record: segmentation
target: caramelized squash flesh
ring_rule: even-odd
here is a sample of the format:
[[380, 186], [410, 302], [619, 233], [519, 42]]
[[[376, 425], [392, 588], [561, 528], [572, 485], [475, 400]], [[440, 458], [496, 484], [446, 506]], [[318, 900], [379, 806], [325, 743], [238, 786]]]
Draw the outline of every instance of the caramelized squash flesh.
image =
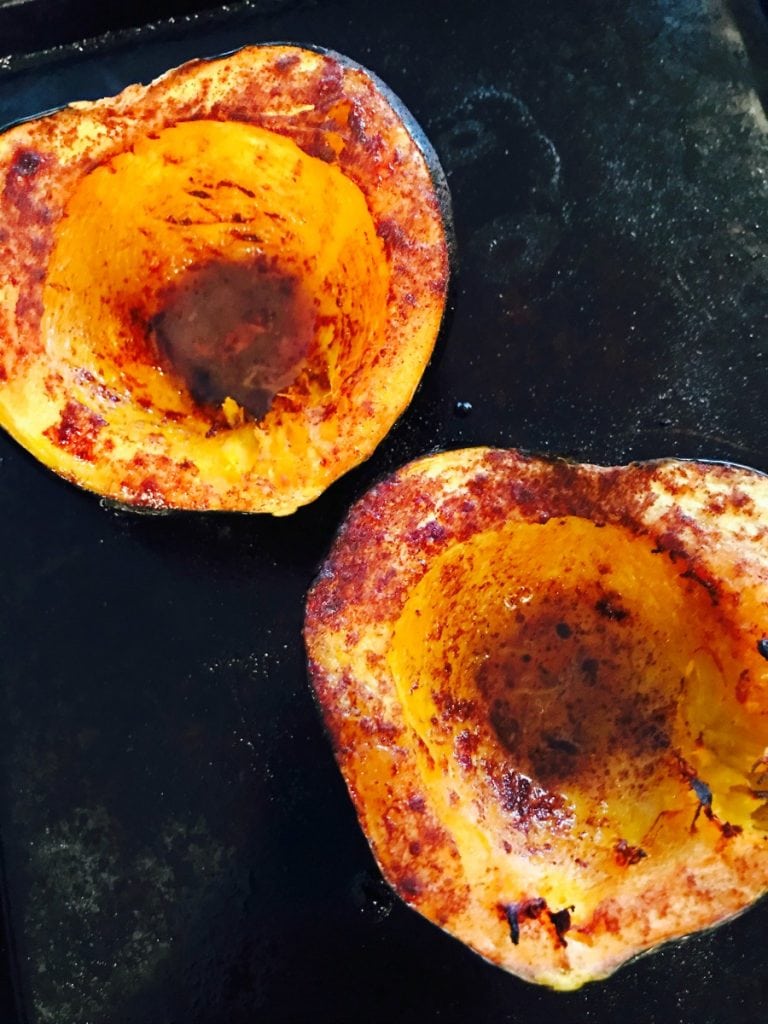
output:
[[363, 827], [386, 877], [405, 900], [484, 956], [528, 980], [566, 989], [606, 976], [631, 957], [669, 939], [723, 921], [748, 905], [768, 887], [768, 826], [765, 753], [768, 742], [768, 558], [763, 545], [768, 523], [768, 479], [743, 469], [671, 461], [610, 470], [527, 459], [514, 453], [482, 449], [436, 455], [411, 465], [372, 491], [352, 512], [309, 598], [305, 629], [312, 679]]
[[158, 507], [241, 509], [285, 514], [315, 497], [342, 473], [368, 456], [410, 400], [431, 352], [441, 320], [447, 277], [446, 202], [434, 156], [386, 90], [363, 70], [333, 55], [279, 46], [250, 48], [220, 60], [183, 66], [147, 88], [134, 87], [112, 100], [83, 104], [13, 128], [0, 137], [1, 210], [8, 228], [0, 234], [0, 422], [42, 461], [77, 483], [124, 503]]

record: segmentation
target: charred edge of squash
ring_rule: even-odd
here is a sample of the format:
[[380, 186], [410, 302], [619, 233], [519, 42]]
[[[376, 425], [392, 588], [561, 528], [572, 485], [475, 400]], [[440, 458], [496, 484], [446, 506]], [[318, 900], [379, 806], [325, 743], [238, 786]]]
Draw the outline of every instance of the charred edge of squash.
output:
[[[469, 455], [492, 451], [511, 451], [479, 444], [455, 450], [443, 445], [437, 445], [393, 468], [383, 469], [366, 481], [361, 481], [344, 514], [314, 568], [313, 582], [309, 590], [308, 595], [322, 582], [322, 570], [339, 544], [348, 523], [376, 489], [405, 473], [431, 457], [461, 451]], [[526, 463], [544, 463], [554, 466], [559, 465], [570, 470], [583, 466], [593, 466], [604, 470], [633, 468], [651, 470], [671, 465], [710, 466], [745, 472], [768, 478], [768, 469], [764, 470], [728, 459], [722, 459], [665, 455], [650, 459], [635, 459], [617, 467], [595, 463], [582, 463], [576, 456], [568, 456], [533, 448], [516, 447], [513, 451]], [[768, 624], [767, 626], [762, 655], [768, 660]]]
[[[292, 47], [326, 56], [342, 66], [362, 73], [367, 76], [399, 117], [410, 136], [423, 156], [431, 178], [442, 217], [448, 253], [449, 272], [454, 266], [457, 256], [457, 246], [451, 194], [446, 174], [439, 157], [422, 126], [397, 93], [372, 70], [344, 54], [325, 46], [292, 40], [278, 39], [244, 44], [234, 48], [203, 57], [192, 58], [156, 76], [147, 84], [147, 88], [169, 75], [179, 71], [216, 62], [234, 56], [246, 49], [267, 49], [273, 47]], [[77, 99], [17, 118], [0, 126], [0, 136], [18, 126], [49, 117], [69, 108]], [[131, 79], [121, 84], [118, 91], [129, 87], [135, 82]], [[454, 274], [449, 274], [449, 281], [453, 278]]]
[[[392, 469], [383, 469], [366, 481], [361, 481], [344, 515], [314, 568], [314, 586], [319, 582], [318, 575], [334, 550], [346, 523], [370, 492], [430, 457], [448, 453], [454, 449], [441, 445], [436, 445]], [[672, 464], [682, 464], [718, 467], [748, 472], [768, 478], [768, 470], [763, 470], [731, 460], [664, 455], [656, 458], [631, 460], [618, 468], [659, 468]], [[514, 450], [525, 462], [542, 462], [574, 469], [583, 465], [599, 465], [596, 463], [581, 463], [577, 457], [562, 455], [538, 449], [519, 447]], [[482, 444], [460, 449], [468, 453], [488, 451], [488, 446]], [[768, 626], [766, 626], [765, 656], [768, 660]], [[600, 465], [602, 469], [617, 468]], [[450, 313], [446, 310], [444, 318]]]
[[[246, 49], [262, 49], [280, 46], [297, 48], [328, 57], [344, 67], [360, 72], [367, 76], [396, 113], [424, 158], [428, 168], [443, 221], [447, 249], [449, 272], [448, 289], [452, 285], [458, 265], [458, 250], [453, 213], [452, 199], [447, 177], [438, 154], [420, 123], [397, 93], [372, 70], [344, 54], [322, 45], [282, 39], [250, 43], [246, 43], [232, 49], [203, 57], [191, 58], [174, 68], [164, 72], [154, 78], [147, 87], [169, 74], [218, 61], [235, 55]], [[18, 126], [52, 116], [66, 109], [75, 103], [76, 99], [50, 108], [17, 118], [0, 126], [0, 136]], [[121, 84], [120, 89], [128, 88], [133, 83], [132, 79]]]

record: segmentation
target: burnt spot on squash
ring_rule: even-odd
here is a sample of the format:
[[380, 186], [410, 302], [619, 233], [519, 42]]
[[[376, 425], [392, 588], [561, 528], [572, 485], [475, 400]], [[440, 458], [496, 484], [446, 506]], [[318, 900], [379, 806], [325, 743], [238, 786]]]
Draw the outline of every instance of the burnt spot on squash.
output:
[[439, 543], [446, 537], [446, 528], [436, 520], [432, 519], [425, 523], [412, 533], [410, 538], [415, 544], [435, 542]]
[[704, 780], [699, 777], [694, 768], [680, 752], [675, 752], [676, 761], [682, 778], [690, 787], [697, 799], [699, 805], [692, 826], [692, 830], [702, 809], [711, 809], [713, 796], [711, 788]]
[[37, 179], [41, 171], [51, 163], [52, 157], [27, 147], [21, 147], [16, 150], [7, 172], [3, 189], [3, 200], [14, 208], [22, 226], [33, 229], [43, 229], [52, 221], [51, 209], [41, 197]]
[[576, 908], [572, 905], [557, 911], [548, 911], [549, 918], [554, 928], [557, 944], [564, 949], [568, 944], [565, 938], [565, 934], [571, 929], [571, 913]]
[[59, 421], [44, 431], [45, 436], [56, 445], [68, 451], [77, 458], [86, 461], [93, 461], [95, 457], [95, 444], [99, 433], [106, 424], [105, 419], [84, 405], [74, 400], [69, 400], [63, 409]]
[[696, 569], [690, 567], [680, 575], [682, 579], [690, 580], [704, 588], [708, 595], [713, 605], [718, 605], [720, 598], [720, 588], [717, 582], [709, 575], [705, 575], [701, 569]]
[[474, 756], [479, 746], [479, 737], [475, 734], [471, 733], [468, 729], [464, 729], [457, 734], [454, 741], [454, 756], [458, 764], [466, 771], [471, 771], [474, 767]]
[[461, 722], [472, 718], [476, 711], [476, 702], [470, 699], [458, 698], [447, 690], [433, 692], [432, 696], [443, 720], [447, 722]]
[[168, 286], [160, 295], [160, 308], [150, 321], [150, 331], [157, 347], [158, 359], [185, 382], [194, 400], [202, 407], [218, 407], [227, 399], [232, 399], [256, 421], [264, 417], [277, 393], [293, 383], [305, 362], [314, 331], [313, 303], [296, 278], [279, 275], [259, 261], [249, 264], [213, 262], [190, 270], [183, 278]]
[[508, 904], [501, 907], [504, 916], [509, 926], [510, 932], [510, 939], [514, 945], [518, 945], [520, 938], [520, 926], [519, 909], [516, 904]]
[[580, 753], [578, 745], [563, 737], [545, 732], [541, 734], [547, 747], [554, 752], [564, 754], [570, 757], [575, 757]]
[[682, 543], [681, 537], [675, 531], [669, 530], [664, 530], [656, 539], [654, 547], [652, 549], [652, 554], [666, 554], [669, 559], [674, 563], [680, 560], [689, 561], [689, 555]]
[[743, 826], [722, 820], [713, 810], [713, 793], [709, 784], [698, 775], [692, 765], [681, 755], [677, 753], [676, 757], [679, 769], [683, 778], [689, 785], [699, 802], [689, 829], [693, 833], [696, 829], [696, 824], [701, 814], [718, 828], [724, 840], [731, 839], [743, 833]]
[[564, 949], [567, 945], [564, 935], [571, 929], [571, 912], [575, 909], [572, 905], [557, 911], [549, 910], [546, 899], [534, 898], [515, 903], [499, 904], [497, 909], [502, 919], [506, 921], [509, 928], [510, 941], [516, 946], [520, 943], [521, 935], [521, 923], [542, 920], [548, 922], [551, 927], [555, 944]]
[[616, 594], [605, 594], [596, 601], [595, 608], [599, 615], [606, 619], [616, 622], [622, 622], [630, 616], [630, 613], [622, 604], [620, 596]]
[[591, 657], [587, 657], [581, 663], [581, 670], [586, 682], [588, 686], [593, 686], [597, 685], [598, 677], [599, 662], [597, 658]]
[[509, 817], [512, 825], [525, 833], [535, 825], [546, 825], [549, 830], [556, 832], [569, 831], [573, 823], [573, 809], [562, 794], [544, 788], [509, 764], [500, 765], [488, 760], [483, 766], [495, 796], [501, 808]]
[[43, 164], [45, 159], [42, 154], [34, 150], [21, 148], [17, 152], [11, 164], [10, 173], [26, 178], [29, 178], [36, 174]]
[[613, 849], [615, 862], [622, 867], [632, 866], [637, 864], [648, 856], [647, 852], [639, 846], [629, 844], [625, 839], [621, 838], [616, 841]]
[[238, 191], [250, 199], [256, 198], [256, 193], [252, 190], [240, 183], [227, 179], [220, 179], [215, 183], [214, 188], [217, 189], [233, 189]]

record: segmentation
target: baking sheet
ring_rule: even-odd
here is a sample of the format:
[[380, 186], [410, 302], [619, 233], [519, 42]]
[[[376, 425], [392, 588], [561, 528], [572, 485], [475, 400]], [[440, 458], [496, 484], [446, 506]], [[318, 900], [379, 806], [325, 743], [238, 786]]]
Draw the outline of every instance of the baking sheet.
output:
[[438, 150], [452, 186], [459, 256], [446, 327], [413, 404], [372, 459], [289, 520], [221, 515], [145, 517], [116, 513], [50, 475], [7, 438], [0, 437], [2, 693], [0, 804], [10, 965], [18, 1019], [36, 1024], [273, 1022], [522, 1021], [534, 1016], [568, 1022], [764, 1022], [768, 1008], [768, 976], [764, 969], [765, 903], [714, 932], [671, 945], [622, 969], [613, 979], [564, 996], [529, 986], [487, 965], [393, 898], [379, 876], [354, 817], [308, 690], [300, 634], [304, 594], [349, 504], [385, 472], [432, 449], [472, 444], [510, 445], [606, 463], [666, 455], [731, 460], [768, 471], [768, 416], [765, 411], [767, 142], [757, 55], [766, 49], [758, 4], [694, 1], [436, 3], [418, 14], [403, 0], [378, 5], [338, 0], [239, 7], [5, 61], [0, 68], [0, 124], [71, 100], [105, 95], [189, 59], [268, 39], [307, 42], [334, 48], [373, 68], [409, 106]]

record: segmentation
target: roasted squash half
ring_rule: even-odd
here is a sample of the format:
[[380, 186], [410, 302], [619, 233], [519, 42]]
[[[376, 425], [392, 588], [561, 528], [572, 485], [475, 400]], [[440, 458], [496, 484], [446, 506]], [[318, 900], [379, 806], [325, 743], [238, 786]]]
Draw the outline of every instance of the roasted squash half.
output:
[[634, 954], [736, 915], [768, 887], [768, 478], [744, 468], [670, 460], [611, 469], [530, 458], [513, 451], [475, 449], [442, 453], [414, 462], [374, 488], [353, 509], [308, 597], [305, 632], [312, 681], [364, 831], [386, 878], [405, 901], [489, 960], [528, 980], [565, 990], [607, 976]]
[[443, 315], [449, 266], [449, 199], [437, 159], [410, 116], [375, 76], [339, 55], [283, 45], [264, 45], [215, 60], [187, 63], [147, 87], [133, 85], [115, 98], [79, 104], [13, 127], [0, 136], [0, 423], [41, 461], [67, 479], [121, 503], [155, 508], [228, 509], [287, 514], [316, 497], [335, 479], [368, 456], [409, 402], [429, 359]]

